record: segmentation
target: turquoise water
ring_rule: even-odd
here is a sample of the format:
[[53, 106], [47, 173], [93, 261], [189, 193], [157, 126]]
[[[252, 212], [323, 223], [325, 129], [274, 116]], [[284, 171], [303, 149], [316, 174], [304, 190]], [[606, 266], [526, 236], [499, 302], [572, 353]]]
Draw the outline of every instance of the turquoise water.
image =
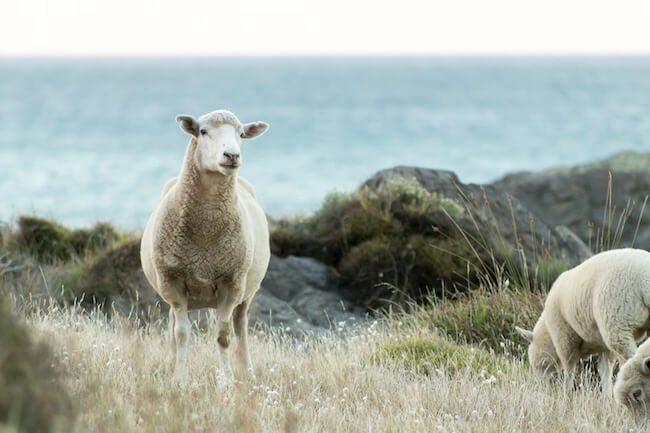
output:
[[329, 190], [351, 190], [378, 169], [403, 164], [455, 170], [464, 182], [488, 182], [508, 172], [589, 161], [623, 149], [650, 150], [650, 57], [634, 58], [411, 58], [105, 59], [0, 59], [0, 220], [7, 221], [23, 212], [51, 215], [70, 225], [88, 225], [101, 218], [135, 230], [143, 227], [165, 181], [177, 174], [188, 141], [173, 119], [178, 112], [199, 115], [217, 108], [232, 109], [242, 121], [265, 120], [272, 126], [265, 136], [243, 144], [244, 164], [241, 172], [255, 187], [266, 211], [275, 216], [314, 210]]

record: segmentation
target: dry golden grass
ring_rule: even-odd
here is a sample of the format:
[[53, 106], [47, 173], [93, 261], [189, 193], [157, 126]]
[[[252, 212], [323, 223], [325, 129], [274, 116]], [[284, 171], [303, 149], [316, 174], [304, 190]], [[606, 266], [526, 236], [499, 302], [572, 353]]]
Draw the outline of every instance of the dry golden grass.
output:
[[[627, 412], [589, 386], [583, 386], [574, 391], [565, 391], [561, 386], [532, 379], [524, 362], [508, 360], [512, 368], [489, 376], [473, 368], [449, 369], [466, 350], [436, 358], [441, 364], [428, 375], [411, 370], [412, 357], [375, 359], [404, 340], [424, 339], [430, 342], [440, 337], [423, 330], [398, 324], [398, 319], [372, 323], [349, 333], [343, 338], [336, 332], [328, 336], [307, 338], [297, 342], [268, 331], [255, 331], [250, 342], [256, 380], [229, 387], [220, 382], [217, 373], [218, 359], [215, 326], [203, 331], [193, 330], [190, 345], [190, 381], [184, 386], [175, 385], [170, 378], [171, 356], [165, 332], [161, 323], [138, 327], [128, 320], [119, 317], [108, 320], [100, 315], [87, 315], [73, 308], [65, 309], [52, 306], [28, 315], [27, 320], [37, 336], [46, 339], [53, 347], [56, 357], [55, 366], [64, 371], [64, 382], [77, 407], [76, 432], [435, 432], [645, 432], [647, 427], [636, 423]], [[485, 352], [480, 359], [499, 356]]]

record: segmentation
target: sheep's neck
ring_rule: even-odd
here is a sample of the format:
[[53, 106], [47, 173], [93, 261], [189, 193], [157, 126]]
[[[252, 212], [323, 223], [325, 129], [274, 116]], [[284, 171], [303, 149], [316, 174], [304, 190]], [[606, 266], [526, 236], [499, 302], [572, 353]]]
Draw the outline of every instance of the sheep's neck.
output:
[[183, 213], [190, 221], [196, 217], [200, 218], [203, 224], [206, 220], [224, 222], [228, 220], [227, 215], [236, 212], [237, 198], [235, 189], [237, 180], [236, 174], [228, 176], [218, 173], [202, 173], [194, 163], [190, 152], [187, 153], [180, 176], [179, 202]]

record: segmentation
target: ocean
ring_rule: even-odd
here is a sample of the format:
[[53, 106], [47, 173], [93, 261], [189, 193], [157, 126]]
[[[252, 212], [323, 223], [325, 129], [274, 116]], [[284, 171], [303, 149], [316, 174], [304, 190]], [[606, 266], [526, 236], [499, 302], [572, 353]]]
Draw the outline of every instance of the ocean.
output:
[[272, 125], [266, 135], [241, 145], [244, 163], [240, 173], [252, 183], [266, 212], [275, 217], [314, 211], [329, 191], [350, 191], [377, 170], [401, 164], [454, 170], [463, 182], [489, 182], [509, 172], [575, 164], [602, 158], [622, 149], [650, 151], [650, 57], [561, 57], [351, 58], [150, 58], [39, 59], [0, 58], [0, 221], [9, 222], [22, 213], [50, 216], [70, 226], [88, 226], [101, 219], [135, 231], [143, 228], [166, 180], [178, 174], [188, 139], [173, 119], [178, 112], [199, 115], [222, 107], [231, 110], [244, 122], [262, 119]]

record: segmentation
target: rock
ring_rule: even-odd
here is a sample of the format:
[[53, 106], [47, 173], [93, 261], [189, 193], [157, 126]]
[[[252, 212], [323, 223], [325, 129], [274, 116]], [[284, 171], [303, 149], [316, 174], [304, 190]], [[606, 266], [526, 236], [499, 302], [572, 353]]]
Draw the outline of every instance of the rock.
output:
[[360, 320], [364, 312], [361, 308], [343, 300], [337, 288], [337, 280], [332, 270], [322, 263], [312, 258], [289, 256], [281, 259], [273, 256], [260, 291], [253, 300], [250, 317], [253, 321], [262, 322], [270, 326], [279, 326], [292, 331], [311, 331], [317, 333], [338, 326], [342, 323], [348, 323]]
[[[306, 331], [317, 333], [330, 329], [331, 324], [355, 321], [362, 317], [362, 309], [342, 302], [336, 288], [337, 282], [332, 271], [323, 264], [313, 259], [298, 257], [277, 258], [272, 256], [268, 271], [261, 288], [254, 298], [249, 313], [251, 325], [262, 323], [272, 327], [281, 327], [294, 335]], [[108, 314], [116, 311], [123, 315], [134, 314], [147, 321], [167, 316], [168, 306], [150, 286], [141, 268], [140, 255], [140, 240], [134, 240], [109, 250], [97, 260], [82, 276], [78, 287], [75, 291], [82, 304], [88, 308], [99, 306]], [[196, 312], [191, 315], [202, 326], [206, 324], [207, 315]]]
[[[618, 173], [625, 172], [650, 172], [650, 152], [641, 152], [625, 150], [617, 153], [605, 159], [572, 166], [558, 166], [536, 172], [546, 174], [560, 174], [564, 175], [571, 174], [579, 174], [598, 169], [603, 169]], [[531, 173], [529, 172], [521, 172], [524, 173]]]
[[[519, 173], [506, 176], [492, 185], [509, 192], [515, 196], [538, 217], [552, 225], [565, 225], [579, 236], [584, 242], [591, 243], [596, 250], [596, 237], [607, 217], [606, 207], [609, 174], [612, 167], [598, 167], [593, 168], [579, 167], [558, 171], [535, 173]], [[620, 246], [631, 246], [637, 223], [644, 200], [650, 192], [650, 170], [642, 171], [633, 171], [613, 170], [612, 175], [612, 235], [615, 230], [623, 210], [630, 205], [631, 213], [622, 233]], [[645, 249], [650, 249], [650, 212], [644, 212], [634, 246]]]
[[[375, 189], [394, 177], [413, 178], [429, 191], [434, 192], [454, 200], [471, 211], [456, 219], [458, 226], [464, 232], [478, 235], [477, 228], [487, 247], [496, 253], [505, 249], [509, 250], [515, 259], [522, 251], [529, 267], [534, 266], [538, 259], [540, 248], [543, 245], [561, 258], [570, 266], [575, 266], [591, 255], [589, 248], [577, 236], [571, 236], [569, 229], [563, 228], [559, 234], [554, 224], [547, 224], [544, 218], [538, 218], [537, 208], [530, 208], [523, 202], [514, 197], [499, 185], [462, 184], [454, 172], [414, 167], [397, 166], [393, 168], [379, 171], [361, 185]], [[440, 221], [440, 225], [448, 225], [448, 221]]]

